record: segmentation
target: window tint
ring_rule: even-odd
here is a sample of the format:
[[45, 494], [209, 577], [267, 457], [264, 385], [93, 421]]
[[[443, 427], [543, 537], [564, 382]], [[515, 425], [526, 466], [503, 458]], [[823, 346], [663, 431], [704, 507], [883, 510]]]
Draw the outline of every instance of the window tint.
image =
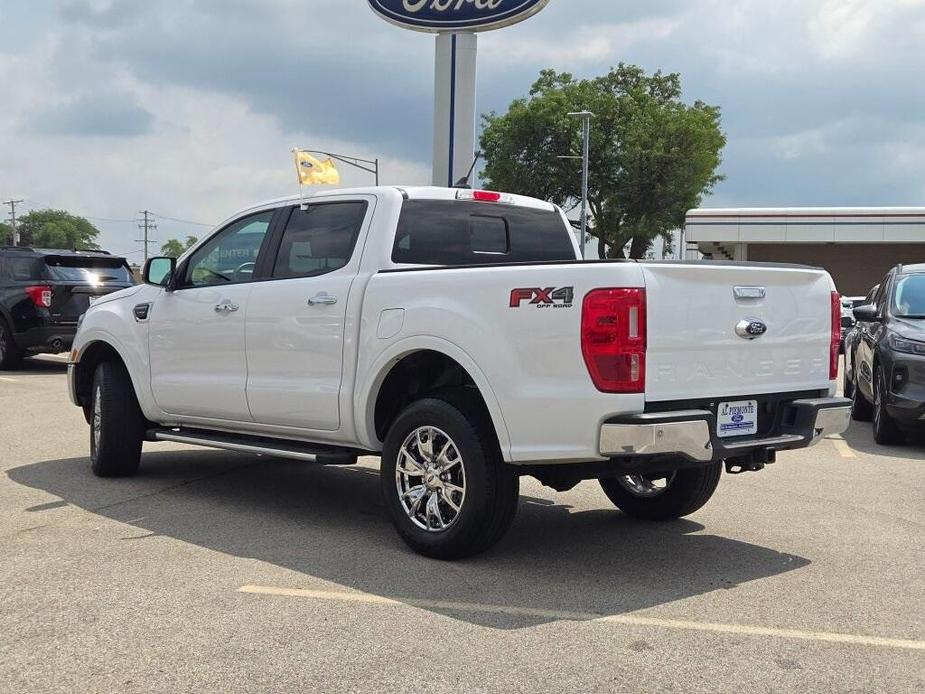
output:
[[134, 283], [134, 277], [122, 258], [103, 258], [68, 256], [46, 256], [45, 261], [48, 277], [54, 280], [91, 282], [89, 283], [108, 282]]
[[558, 212], [476, 202], [436, 200], [411, 200], [404, 203], [391, 259], [397, 263], [458, 266], [496, 262], [536, 262], [577, 259], [570, 235]]
[[273, 214], [272, 210], [241, 219], [227, 227], [193, 254], [187, 267], [184, 284], [188, 286], [202, 286], [249, 281], [253, 276], [259, 252]]
[[311, 205], [306, 209], [294, 208], [287, 223], [273, 269], [273, 278], [286, 278], [319, 276], [342, 268], [349, 262], [366, 214], [367, 203], [363, 201], [337, 203], [323, 203]]
[[921, 318], [925, 316], [925, 274], [911, 274], [899, 278], [896, 283], [892, 309], [896, 316]]
[[9, 265], [9, 269], [12, 279], [29, 281], [34, 280], [43, 279], [44, 273], [43, 260], [38, 257], [9, 257], [7, 261]]

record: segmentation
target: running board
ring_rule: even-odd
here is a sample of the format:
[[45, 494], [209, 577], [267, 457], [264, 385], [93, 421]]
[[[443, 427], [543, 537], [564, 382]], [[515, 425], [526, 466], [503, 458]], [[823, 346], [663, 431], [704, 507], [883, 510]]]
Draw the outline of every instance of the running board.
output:
[[351, 465], [356, 463], [358, 456], [366, 452], [352, 449], [293, 441], [209, 431], [182, 429], [158, 429], [148, 431], [147, 440], [167, 441], [187, 444], [312, 462], [324, 465]]

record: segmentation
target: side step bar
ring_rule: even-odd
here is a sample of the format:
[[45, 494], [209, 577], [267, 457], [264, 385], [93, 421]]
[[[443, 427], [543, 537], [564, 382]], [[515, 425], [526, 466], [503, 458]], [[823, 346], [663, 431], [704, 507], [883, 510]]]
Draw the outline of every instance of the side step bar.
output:
[[158, 441], [168, 441], [200, 446], [300, 460], [325, 465], [351, 465], [356, 463], [359, 455], [372, 454], [354, 449], [253, 436], [189, 429], [158, 428], [147, 431], [147, 440]]

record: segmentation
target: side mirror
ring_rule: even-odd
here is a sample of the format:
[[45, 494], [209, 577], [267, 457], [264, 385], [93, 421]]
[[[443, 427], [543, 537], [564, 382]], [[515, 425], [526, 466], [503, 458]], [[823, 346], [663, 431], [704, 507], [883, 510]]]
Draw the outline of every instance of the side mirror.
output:
[[159, 286], [166, 287], [170, 281], [176, 269], [176, 259], [171, 257], [153, 257], [148, 260], [143, 271], [143, 281], [148, 284]]
[[853, 309], [854, 318], [859, 322], [879, 322], [880, 320], [879, 311], [875, 305], [870, 304], [868, 305], [864, 305]]

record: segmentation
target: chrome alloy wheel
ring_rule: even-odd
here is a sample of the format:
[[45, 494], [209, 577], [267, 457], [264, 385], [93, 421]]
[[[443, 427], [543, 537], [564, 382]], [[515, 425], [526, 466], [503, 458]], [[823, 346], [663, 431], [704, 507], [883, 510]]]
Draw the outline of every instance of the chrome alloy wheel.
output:
[[403, 509], [414, 524], [420, 528], [433, 533], [443, 532], [452, 526], [458, 518], [465, 501], [466, 489], [465, 467], [457, 446], [446, 433], [434, 427], [424, 426], [416, 429], [409, 434], [400, 448], [395, 473], [396, 488]]
[[674, 480], [676, 473], [671, 473], [668, 475], [657, 476], [640, 474], [623, 476], [616, 478], [622, 487], [632, 494], [641, 498], [654, 498], [664, 493]]
[[101, 393], [101, 388], [98, 383], [95, 388], [93, 399], [92, 426], [92, 430], [93, 442], [95, 451], [99, 450], [101, 439], [102, 416]]

